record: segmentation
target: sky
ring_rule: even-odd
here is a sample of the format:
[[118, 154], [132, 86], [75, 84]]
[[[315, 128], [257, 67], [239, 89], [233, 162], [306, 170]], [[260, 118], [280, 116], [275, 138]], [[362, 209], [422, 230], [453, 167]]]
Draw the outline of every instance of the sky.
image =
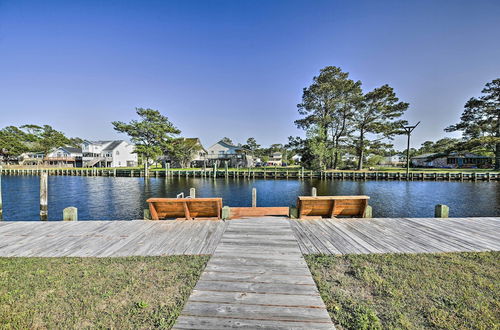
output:
[[[286, 143], [288, 136], [304, 135], [293, 123], [299, 116], [296, 105], [301, 102], [302, 90], [324, 66], [339, 66], [355, 80], [361, 80], [365, 92], [386, 83], [393, 87], [400, 100], [411, 103], [405, 117], [411, 124], [422, 121], [412, 135], [412, 147], [419, 146], [423, 141], [460, 136], [442, 131], [446, 126], [458, 122], [464, 104], [470, 97], [478, 96], [486, 83], [500, 76], [500, 1], [475, 0], [355, 1], [232, 0], [178, 1], [49, 1], [0, 0], [0, 127], [28, 124], [48, 124], [72, 137], [82, 137], [90, 140], [127, 139], [126, 135], [114, 131], [110, 121], [128, 121], [136, 118], [135, 107], [156, 108], [174, 123], [185, 137], [199, 137], [206, 148], [225, 136], [242, 143], [254, 136], [259, 144]], [[394, 139], [396, 148], [405, 149], [406, 137], [400, 136]]]

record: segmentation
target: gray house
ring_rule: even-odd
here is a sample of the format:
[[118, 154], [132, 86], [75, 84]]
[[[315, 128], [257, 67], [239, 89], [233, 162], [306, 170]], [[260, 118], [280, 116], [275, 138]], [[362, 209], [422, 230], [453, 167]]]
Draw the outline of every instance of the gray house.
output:
[[227, 160], [228, 166], [233, 167], [254, 167], [254, 159], [249, 150], [244, 149], [244, 148], [227, 143], [221, 140], [213, 145], [207, 149], [206, 160], [207, 158], [207, 165], [210, 166], [216, 163], [220, 166], [224, 165]]
[[440, 168], [488, 168], [492, 166], [492, 158], [490, 157], [469, 153], [460, 153], [454, 152], [449, 154], [443, 153], [430, 153], [417, 156], [411, 158], [411, 162], [412, 166], [417, 167]]

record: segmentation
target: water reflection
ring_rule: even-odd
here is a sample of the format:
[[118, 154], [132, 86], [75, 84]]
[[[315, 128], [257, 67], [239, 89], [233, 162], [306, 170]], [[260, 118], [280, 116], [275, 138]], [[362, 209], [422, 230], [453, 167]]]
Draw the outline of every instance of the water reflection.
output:
[[[317, 179], [295, 180], [291, 179], [275, 180], [233, 178], [143, 178], [50, 176], [49, 181], [49, 220], [60, 220], [64, 207], [73, 206], [79, 208], [79, 219], [84, 220], [126, 220], [142, 218], [145, 200], [150, 197], [174, 197], [181, 192], [189, 195], [189, 188], [194, 187], [198, 197], [222, 197], [225, 205], [236, 206], [251, 206], [251, 191], [253, 187], [257, 188], [257, 206], [290, 206], [295, 204], [298, 195], [310, 195], [312, 187], [316, 187], [319, 195], [370, 195], [375, 217], [432, 217], [435, 204], [446, 204], [450, 206], [452, 216], [500, 216], [500, 182], [481, 182], [361, 181], [334, 181]], [[38, 220], [39, 207], [38, 203], [39, 185], [39, 178], [31, 176], [4, 176], [2, 181], [4, 212], [5, 220]]]

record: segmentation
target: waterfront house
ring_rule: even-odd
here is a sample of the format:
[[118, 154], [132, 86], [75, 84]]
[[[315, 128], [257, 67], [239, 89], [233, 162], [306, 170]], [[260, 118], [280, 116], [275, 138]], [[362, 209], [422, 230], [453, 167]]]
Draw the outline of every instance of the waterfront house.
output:
[[84, 167], [130, 167], [137, 166], [138, 162], [137, 155], [134, 151], [134, 145], [122, 140], [108, 141], [89, 141], [85, 140], [82, 144], [82, 155], [83, 153], [82, 162]]
[[203, 146], [199, 138], [179, 138], [174, 141], [174, 143], [179, 143], [180, 147], [186, 149], [182, 151], [183, 157], [173, 157], [167, 153], [167, 154], [159, 159], [164, 163], [169, 163], [171, 168], [186, 167], [203, 167], [206, 163], [207, 159], [206, 156], [208, 152]]
[[388, 156], [383, 158], [380, 162], [379, 164], [382, 165], [399, 166], [404, 164], [405, 162], [406, 157], [405, 157], [401, 155], [391, 155], [393, 156]]
[[429, 153], [412, 157], [411, 162], [412, 166], [416, 167], [439, 168], [487, 168], [492, 166], [492, 158], [471, 153], [460, 153], [454, 152], [449, 154], [443, 153]]
[[255, 163], [254, 159], [250, 151], [239, 146], [232, 145], [221, 140], [216, 143], [208, 148], [207, 149], [206, 160], [207, 158], [207, 165], [212, 166], [215, 162], [219, 166], [223, 166], [227, 162], [229, 167], [253, 167]]
[[65, 146], [54, 149], [46, 155], [41, 152], [33, 152], [23, 153], [19, 158], [19, 164], [25, 166], [37, 166], [41, 165], [55, 167], [82, 167], [82, 152], [81, 148], [69, 147]]
[[281, 166], [283, 162], [283, 156], [281, 152], [273, 152], [267, 164], [271, 166]]

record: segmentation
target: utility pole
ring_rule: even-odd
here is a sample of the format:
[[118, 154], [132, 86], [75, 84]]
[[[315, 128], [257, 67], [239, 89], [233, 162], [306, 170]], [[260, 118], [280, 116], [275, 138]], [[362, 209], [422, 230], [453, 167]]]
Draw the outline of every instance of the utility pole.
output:
[[406, 155], [407, 157], [406, 176], [406, 180], [410, 179], [409, 178], [410, 164], [410, 137], [413, 130], [419, 125], [420, 121], [415, 125], [413, 126], [406, 126], [402, 125], [402, 127], [405, 131], [407, 135], [407, 151]]

